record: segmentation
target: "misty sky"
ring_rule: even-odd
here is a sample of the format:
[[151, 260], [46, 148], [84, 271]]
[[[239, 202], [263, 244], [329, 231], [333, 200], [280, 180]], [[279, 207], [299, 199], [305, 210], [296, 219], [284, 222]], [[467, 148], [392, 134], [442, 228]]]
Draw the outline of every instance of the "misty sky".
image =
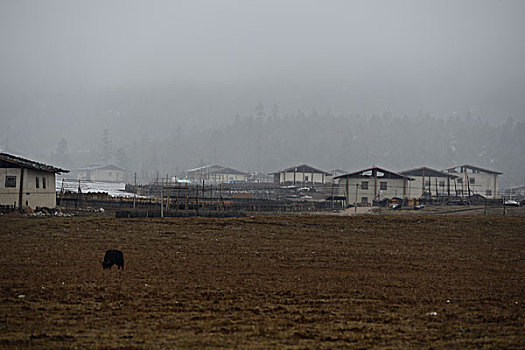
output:
[[62, 93], [71, 94], [94, 93], [118, 89], [157, 89], [163, 86], [213, 87], [231, 89], [231, 101], [243, 96], [244, 89], [256, 91], [257, 98], [295, 109], [303, 106], [369, 113], [390, 110], [401, 113], [422, 110], [433, 114], [472, 111], [488, 118], [511, 115], [518, 119], [523, 118], [525, 106], [525, 0], [352, 1], [348, 0], [314, 1], [301, 0], [287, 1], [212, 0], [202, 1], [73, 1], [40, 1], [2, 0], [0, 4], [0, 88], [3, 94], [32, 93]]
[[[115, 148], [129, 148], [131, 142], [173, 138], [180, 131], [189, 136], [196, 128], [214, 128], [254, 113], [255, 107], [262, 101], [269, 116], [275, 103], [281, 116], [315, 110], [336, 115], [359, 114], [369, 118], [372, 114], [408, 115], [415, 118], [424, 113], [440, 118], [471, 115], [493, 124], [501, 124], [510, 116], [519, 122], [525, 119], [525, 0], [384, 0], [369, 1], [333, 0], [321, 1], [299, 0], [224, 0], [150, 1], [124, 0], [56, 1], [0, 0], [0, 149], [44, 160], [55, 150], [60, 139], [65, 137], [71, 150], [78, 152], [100, 148], [102, 130], [108, 129]], [[193, 167], [210, 152], [205, 150], [186, 162]]]

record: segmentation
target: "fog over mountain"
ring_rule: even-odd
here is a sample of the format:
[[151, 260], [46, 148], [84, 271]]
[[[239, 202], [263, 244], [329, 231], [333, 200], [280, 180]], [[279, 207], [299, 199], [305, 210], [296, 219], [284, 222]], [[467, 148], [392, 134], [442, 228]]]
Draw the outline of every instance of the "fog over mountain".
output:
[[327, 170], [337, 168], [352, 170], [375, 164], [398, 170], [419, 166], [442, 168], [468, 162], [504, 172], [503, 185], [516, 185], [525, 182], [525, 98], [525, 2], [518, 0], [434, 0], [366, 1], [334, 0], [324, 1], [296, 0], [280, 1], [212, 0], [193, 1], [79, 0], [47, 1], [7, 0], [0, 2], [0, 150], [73, 168], [110, 159], [146, 177], [161, 173], [175, 174], [204, 163], [217, 163], [251, 171], [270, 171], [305, 162]]

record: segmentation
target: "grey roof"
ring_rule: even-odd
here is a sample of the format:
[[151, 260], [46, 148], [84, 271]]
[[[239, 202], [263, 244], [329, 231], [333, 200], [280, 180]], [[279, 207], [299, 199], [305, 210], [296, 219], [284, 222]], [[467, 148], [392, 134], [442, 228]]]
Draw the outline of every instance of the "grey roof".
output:
[[204, 165], [206, 166], [201, 166], [196, 168], [190, 169], [186, 171], [187, 173], [200, 172], [207, 173], [211, 171], [214, 171], [218, 169], [222, 169], [224, 167], [217, 165]]
[[9, 154], [5, 153], [0, 153], [0, 167], [8, 167], [25, 168], [55, 173], [67, 173], [70, 171], [49, 165], [48, 165]]
[[77, 169], [80, 170], [117, 170], [124, 171], [126, 170], [113, 164], [108, 164], [110, 165], [95, 165], [79, 168]]
[[187, 171], [188, 174], [193, 173], [200, 173], [208, 175], [209, 174], [230, 174], [247, 175], [249, 174], [232, 168], [220, 166], [218, 165], [206, 165], [208, 166], [204, 166], [188, 170]]
[[457, 176], [450, 173], [443, 172], [441, 171], [426, 167], [421, 167], [413, 169], [398, 172], [403, 175], [416, 176], [421, 176], [436, 177], [457, 178]]
[[307, 173], [313, 173], [311, 172], [318, 173], [323, 173], [326, 175], [331, 175], [331, 174], [327, 172], [313, 167], [306, 164], [302, 164], [302, 165], [295, 166], [287, 168], [281, 171], [277, 171], [270, 174], [278, 174], [282, 172], [286, 172]]
[[445, 169], [446, 171], [451, 172], [455, 172], [455, 169], [460, 168], [465, 168], [473, 170], [490, 174], [502, 175], [503, 173], [492, 170], [486, 169], [479, 167], [467, 164], [463, 164], [465, 165], [460, 165]]
[[365, 173], [371, 171], [378, 171], [384, 173], [388, 178], [399, 179], [405, 179], [410, 181], [413, 180], [412, 178], [383, 168], [377, 167], [373, 167], [369, 168], [360, 170], [355, 172], [337, 176], [334, 179], [346, 177], [351, 177], [355, 178], [364, 177], [371, 177], [371, 175], [365, 175], [362, 173]]

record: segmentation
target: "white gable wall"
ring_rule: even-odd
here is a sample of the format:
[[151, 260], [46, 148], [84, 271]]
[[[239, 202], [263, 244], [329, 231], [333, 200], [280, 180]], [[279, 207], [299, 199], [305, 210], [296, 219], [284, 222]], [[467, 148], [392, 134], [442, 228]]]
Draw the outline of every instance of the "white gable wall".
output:
[[[20, 183], [23, 176], [22, 187], [22, 206], [27, 206], [33, 209], [37, 207], [48, 207], [52, 208], [56, 206], [56, 192], [55, 175], [56, 174], [32, 169], [10, 168], [0, 168], [0, 204], [19, 207], [20, 191]], [[16, 187], [6, 187], [6, 176], [16, 176]]]

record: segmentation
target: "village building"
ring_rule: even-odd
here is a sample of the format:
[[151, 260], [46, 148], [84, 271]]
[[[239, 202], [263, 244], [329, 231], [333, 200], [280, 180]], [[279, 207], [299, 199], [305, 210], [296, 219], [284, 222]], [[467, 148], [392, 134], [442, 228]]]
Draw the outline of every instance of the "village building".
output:
[[418, 168], [398, 172], [402, 175], [411, 177], [413, 180], [408, 183], [407, 196], [409, 198], [431, 198], [455, 196], [454, 185], [454, 181], [457, 177], [455, 174], [447, 173], [427, 167], [420, 167]]
[[209, 165], [191, 169], [186, 171], [188, 179], [192, 181], [203, 181], [214, 183], [243, 183], [248, 181], [249, 174], [238, 170], [227, 167], [216, 165]]
[[333, 179], [338, 183], [338, 196], [346, 198], [347, 205], [353, 203], [357, 205], [370, 205], [374, 203], [395, 198], [405, 199], [408, 195], [408, 182], [412, 180], [410, 177], [391, 171], [378, 167], [372, 167], [370, 168], [361, 170], [351, 173], [337, 176]]
[[254, 172], [250, 173], [248, 178], [248, 182], [253, 183], [273, 183], [273, 176], [264, 172]]
[[27, 207], [34, 209], [37, 207], [43, 207], [52, 208], [56, 206], [56, 188], [55, 177], [57, 173], [68, 173], [69, 171], [48, 165], [5, 153], [0, 153], [0, 206], [19, 208]]
[[480, 195], [486, 198], [499, 198], [498, 187], [498, 176], [503, 174], [500, 172], [486, 169], [466, 164], [446, 169], [445, 172], [457, 176], [454, 180], [454, 184], [451, 186], [454, 190], [454, 194], [458, 197], [469, 197], [475, 195]]
[[504, 189], [503, 192], [504, 197], [510, 199], [519, 199], [521, 200], [525, 198], [525, 185], [517, 185], [519, 186], [515, 186]]
[[124, 169], [112, 164], [101, 166], [99, 165], [81, 168], [78, 169], [78, 179], [80, 180], [96, 182], [125, 182], [125, 177], [126, 171]]
[[274, 176], [274, 183], [284, 185], [308, 185], [323, 184], [329, 182], [330, 173], [320, 170], [308, 165], [304, 164], [297, 166], [292, 167], [276, 172], [270, 174]]

